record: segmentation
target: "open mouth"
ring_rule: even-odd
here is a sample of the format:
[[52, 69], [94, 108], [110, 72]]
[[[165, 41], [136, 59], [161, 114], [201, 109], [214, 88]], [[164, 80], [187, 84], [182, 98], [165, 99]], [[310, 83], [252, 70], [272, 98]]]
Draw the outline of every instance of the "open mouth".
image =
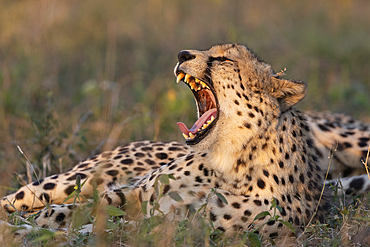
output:
[[184, 123], [180, 122], [177, 123], [179, 127], [182, 132], [187, 144], [192, 145], [199, 143], [209, 132], [211, 130], [218, 118], [218, 103], [216, 98], [212, 87], [207, 83], [201, 80], [183, 72], [179, 71], [176, 72], [177, 78], [177, 84], [181, 81], [185, 82], [189, 87], [193, 93], [196, 101], [198, 112], [198, 119], [189, 130]]

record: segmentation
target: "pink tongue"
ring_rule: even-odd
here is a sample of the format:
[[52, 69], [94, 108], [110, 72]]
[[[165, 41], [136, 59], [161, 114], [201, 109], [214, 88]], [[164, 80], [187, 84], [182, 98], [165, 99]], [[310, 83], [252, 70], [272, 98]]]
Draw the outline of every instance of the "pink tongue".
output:
[[194, 134], [196, 133], [198, 129], [201, 129], [204, 124], [209, 120], [210, 120], [212, 116], [216, 117], [217, 113], [217, 109], [213, 108], [204, 113], [194, 124], [192, 128], [189, 130], [184, 123], [180, 122], [177, 123], [180, 129], [184, 134], [189, 135], [189, 132], [191, 132]]

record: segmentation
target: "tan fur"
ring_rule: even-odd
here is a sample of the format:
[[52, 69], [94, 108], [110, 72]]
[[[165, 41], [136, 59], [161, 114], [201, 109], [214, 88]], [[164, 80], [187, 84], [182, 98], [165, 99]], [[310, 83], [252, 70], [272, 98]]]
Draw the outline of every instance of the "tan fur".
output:
[[[317, 150], [327, 149], [336, 139], [329, 135], [322, 137], [314, 119], [315, 113], [308, 113], [309, 124], [306, 115], [294, 109], [294, 105], [304, 98], [307, 89], [305, 83], [276, 77], [270, 65], [263, 62], [247, 48], [242, 45], [229, 45], [213, 46], [207, 51], [186, 51], [179, 54], [179, 62], [175, 69], [175, 73], [185, 73], [205, 82], [213, 89], [219, 105], [218, 116], [214, 125], [207, 135], [198, 143], [189, 147], [175, 142], [163, 143], [137, 142], [102, 154], [80, 163], [69, 172], [46, 178], [42, 181], [27, 186], [1, 200], [1, 207], [9, 211], [32, 210], [43, 207], [45, 203], [60, 203], [73, 191], [75, 174], [83, 176], [83, 180], [87, 179], [86, 186], [82, 190], [82, 194], [88, 197], [92, 195], [92, 186], [96, 181], [99, 191], [106, 191], [102, 197], [103, 205], [109, 204], [124, 208], [132, 218], [141, 213], [141, 202], [146, 201], [152, 202], [158, 198], [154, 188], [155, 181], [163, 174], [169, 174], [176, 178], [163, 187], [165, 196], [159, 200], [160, 210], [166, 214], [174, 214], [176, 210], [191, 206], [197, 209], [206, 202], [206, 197], [210, 196], [207, 206], [208, 215], [216, 228], [230, 233], [252, 230], [266, 222], [269, 218], [263, 218], [254, 222], [255, 216], [264, 211], [269, 211], [272, 215], [271, 202], [274, 197], [283, 211], [278, 213], [283, 221], [289, 221], [297, 229], [305, 226], [313, 215], [318, 204], [323, 184], [323, 173], [319, 167], [325, 168], [326, 159], [324, 155], [317, 157]], [[64, 205], [54, 205], [52, 214], [45, 209], [35, 218], [37, 225], [53, 227], [67, 226], [72, 208]], [[290, 235], [292, 231], [280, 222], [270, 222], [258, 231], [265, 238]], [[324, 197], [317, 216], [321, 221], [330, 203], [330, 197]], [[229, 204], [224, 203], [215, 195], [210, 195], [213, 188], [223, 195]], [[353, 146], [352, 157], [361, 157], [363, 149]], [[360, 188], [367, 189], [366, 181], [357, 179], [347, 182], [348, 188], [352, 186], [352, 181], [363, 182]], [[168, 195], [175, 192], [181, 196], [181, 201], [174, 200]], [[369, 134], [369, 130], [359, 130], [358, 135], [363, 137]], [[346, 130], [344, 126], [339, 126], [334, 130], [339, 133]], [[343, 157], [349, 157], [347, 148], [342, 148]], [[313, 129], [317, 140], [316, 145], [309, 128]], [[346, 164], [359, 169], [360, 165]], [[119, 188], [127, 183], [129, 188]], [[148, 211], [152, 207], [148, 203]], [[323, 117], [329, 119], [330, 115]]]

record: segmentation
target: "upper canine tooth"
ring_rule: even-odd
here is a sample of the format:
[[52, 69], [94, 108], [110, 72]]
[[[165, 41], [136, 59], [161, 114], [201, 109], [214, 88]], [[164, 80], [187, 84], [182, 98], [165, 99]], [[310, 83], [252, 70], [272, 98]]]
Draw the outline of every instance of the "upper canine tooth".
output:
[[182, 73], [180, 73], [177, 77], [177, 78], [176, 82], [179, 83], [179, 81], [185, 77], [186, 76]]
[[192, 132], [189, 132], [189, 136], [192, 140], [195, 136]]
[[183, 133], [182, 133], [184, 138], [186, 139], [190, 137], [189, 136]]
[[188, 82], [188, 81], [191, 76], [192, 75], [186, 74], [185, 77], [184, 81], [187, 82]]
[[211, 118], [211, 122], [212, 121], [215, 119], [213, 115]]

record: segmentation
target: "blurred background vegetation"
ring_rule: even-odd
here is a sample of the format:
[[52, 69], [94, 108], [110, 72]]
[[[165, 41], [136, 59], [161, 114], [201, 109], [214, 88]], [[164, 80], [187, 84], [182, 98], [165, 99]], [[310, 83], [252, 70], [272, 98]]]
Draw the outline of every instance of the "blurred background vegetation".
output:
[[0, 195], [5, 193], [7, 186], [15, 186], [26, 170], [26, 159], [17, 148], [18, 144], [32, 163], [38, 177], [55, 172], [65, 171], [77, 162], [94, 154], [134, 140], [183, 140], [175, 122], [182, 121], [189, 124], [195, 120], [195, 105], [190, 91], [183, 85], [176, 85], [173, 73], [179, 51], [183, 49], [206, 49], [215, 44], [224, 43], [245, 43], [278, 71], [286, 67], [286, 77], [308, 82], [309, 92], [306, 98], [298, 107], [304, 110], [327, 110], [346, 113], [366, 121], [370, 121], [370, 2], [346, 0], [306, 1], [215, 1], [183, 1], [175, 0], [127, 1], [100, 1], [96, 0], [82, 1], [24, 1], [2, 0], [0, 4], [0, 183]]

